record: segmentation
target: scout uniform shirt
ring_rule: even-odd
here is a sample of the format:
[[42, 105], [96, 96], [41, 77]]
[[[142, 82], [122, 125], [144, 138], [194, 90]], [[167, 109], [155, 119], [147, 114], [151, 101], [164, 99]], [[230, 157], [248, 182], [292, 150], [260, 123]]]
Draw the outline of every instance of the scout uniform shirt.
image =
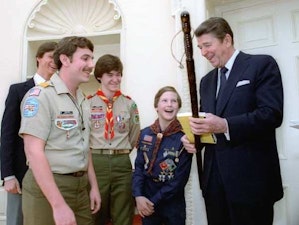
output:
[[127, 149], [131, 150], [136, 144], [140, 130], [139, 116], [138, 109], [136, 104], [133, 100], [128, 97], [121, 94], [113, 103], [114, 136], [112, 139], [106, 139], [104, 134], [106, 129], [104, 129], [106, 117], [107, 106], [105, 102], [96, 94], [89, 99], [91, 106], [91, 126], [90, 147], [93, 149], [111, 149], [115, 150], [120, 149]]
[[45, 141], [45, 153], [53, 173], [63, 174], [81, 171], [87, 171], [90, 129], [89, 122], [89, 104], [85, 97], [80, 89], [77, 90], [77, 101], [72, 97], [68, 89], [58, 75], [54, 74], [49, 81], [33, 88], [29, 90], [23, 99], [21, 106], [22, 119], [19, 134], [29, 134], [39, 138]]
[[[145, 196], [155, 205], [164, 203], [169, 204], [173, 199], [177, 203], [178, 198], [184, 203], [184, 188], [188, 180], [192, 161], [192, 154], [190, 154], [184, 149], [181, 141], [180, 140], [184, 133], [180, 131], [169, 136], [159, 137], [162, 139], [151, 172], [148, 171], [154, 156], [154, 149], [160, 134], [155, 134], [149, 126], [141, 131], [138, 143], [137, 156], [135, 163], [135, 169], [133, 177], [133, 197], [141, 196]], [[163, 202], [167, 199], [167, 203]]]

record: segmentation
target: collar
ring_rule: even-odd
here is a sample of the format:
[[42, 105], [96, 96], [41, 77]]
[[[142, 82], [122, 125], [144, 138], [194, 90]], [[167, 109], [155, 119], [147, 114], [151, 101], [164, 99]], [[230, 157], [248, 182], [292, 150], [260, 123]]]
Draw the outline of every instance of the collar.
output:
[[[225, 65], [225, 66], [228, 70], [226, 74], [226, 78], [228, 79], [230, 73], [233, 66], [235, 60], [237, 56], [240, 52], [239, 50], [235, 50], [233, 54], [230, 58]], [[220, 67], [218, 70], [218, 74], [220, 74]]]
[[37, 73], [33, 76], [33, 78], [35, 85], [37, 85], [46, 81], [42, 76]]

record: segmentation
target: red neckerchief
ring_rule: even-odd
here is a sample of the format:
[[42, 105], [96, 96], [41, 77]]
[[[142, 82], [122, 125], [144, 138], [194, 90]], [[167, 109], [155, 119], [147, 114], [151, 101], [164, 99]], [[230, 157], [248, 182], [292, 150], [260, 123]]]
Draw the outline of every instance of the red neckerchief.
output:
[[[109, 100], [102, 91], [103, 90], [99, 89], [96, 94], [105, 102], [107, 106], [106, 112], [105, 127], [105, 131], [104, 136], [107, 141], [109, 137], [110, 141], [114, 136], [114, 129], [113, 112], [113, 104], [116, 99], [122, 94], [120, 90], [116, 91], [113, 97], [112, 96], [112, 100]], [[109, 136], [109, 127], [110, 129], [110, 139]]]

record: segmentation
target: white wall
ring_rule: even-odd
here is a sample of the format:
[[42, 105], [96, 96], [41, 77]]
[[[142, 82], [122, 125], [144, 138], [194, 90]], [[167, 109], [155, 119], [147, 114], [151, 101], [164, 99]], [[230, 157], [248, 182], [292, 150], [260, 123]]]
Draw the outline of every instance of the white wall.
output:
[[[154, 95], [159, 88], [165, 85], [170, 85], [177, 86], [178, 82], [176, 72], [177, 66], [171, 55], [170, 46], [171, 40], [175, 32], [174, 27], [174, 19], [171, 15], [170, 0], [120, 0], [115, 2], [117, 2], [123, 15], [123, 24], [125, 27], [125, 34], [122, 38], [121, 57], [124, 63], [124, 67], [123, 92], [129, 95], [137, 102], [141, 116], [141, 123], [142, 127], [149, 125], [157, 117], [153, 108], [153, 101]], [[0, 36], [1, 46], [0, 59], [0, 74], [1, 78], [0, 89], [0, 117], [2, 118], [4, 107], [4, 103], [10, 83], [21, 82], [25, 76], [21, 74], [22, 56], [22, 44], [25, 27], [26, 22], [33, 9], [40, 1], [36, 0], [24, 0], [22, 1], [1, 1], [0, 28], [1, 26], [5, 34]]]
[[123, 24], [125, 27], [125, 32], [121, 50], [121, 56], [124, 62], [124, 68], [123, 91], [132, 97], [137, 103], [139, 108], [142, 127], [147, 126], [157, 117], [153, 107], [153, 102], [154, 96], [158, 89], [165, 85], [172, 85], [176, 86], [178, 82], [175, 70], [176, 67], [175, 62], [172, 58], [170, 48], [171, 40], [174, 34], [174, 19], [171, 15], [170, 6], [170, 1], [166, 0], [134, 0], [120, 0], [119, 4], [123, 14]]
[[4, 102], [8, 91], [9, 85], [16, 82], [20, 82], [22, 78], [21, 73], [21, 67], [22, 41], [24, 26], [28, 16], [35, 3], [38, 1], [34, 0], [25, 0], [23, 1], [1, 1], [0, 6], [1, 4], [0, 22], [0, 26], [2, 30], [2, 34], [0, 36], [1, 49], [0, 54], [0, 76], [1, 80], [0, 85], [0, 117], [2, 118], [4, 107]]

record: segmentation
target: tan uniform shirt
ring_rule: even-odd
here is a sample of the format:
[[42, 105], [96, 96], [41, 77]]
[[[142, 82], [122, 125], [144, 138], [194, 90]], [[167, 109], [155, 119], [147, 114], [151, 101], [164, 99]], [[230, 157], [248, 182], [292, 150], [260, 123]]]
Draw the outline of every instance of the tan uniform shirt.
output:
[[54, 74], [48, 83], [49, 85], [36, 86], [28, 91], [23, 100], [21, 106], [22, 119], [19, 134], [29, 134], [39, 138], [45, 141], [45, 153], [50, 165], [52, 172], [61, 174], [82, 171], [87, 171], [89, 145], [90, 125], [90, 107], [88, 102], [80, 89], [77, 90], [77, 101], [72, 97], [68, 89], [58, 75]]
[[113, 104], [114, 131], [115, 133], [113, 140], [106, 140], [104, 136], [104, 131], [106, 111], [107, 105], [99, 96], [95, 95], [89, 99], [91, 106], [91, 128], [90, 145], [92, 149], [111, 149], [115, 150], [120, 149], [127, 149], [131, 150], [135, 147], [139, 134], [140, 130], [140, 126], [138, 109], [136, 103], [131, 99], [123, 95], [118, 97]]

